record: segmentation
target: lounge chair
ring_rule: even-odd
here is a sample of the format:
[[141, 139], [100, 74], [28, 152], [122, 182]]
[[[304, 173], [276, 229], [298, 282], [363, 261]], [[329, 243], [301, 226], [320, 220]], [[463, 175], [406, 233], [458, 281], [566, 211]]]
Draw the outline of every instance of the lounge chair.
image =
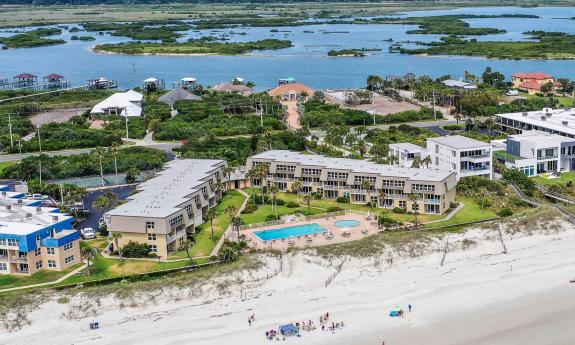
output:
[[309, 244], [310, 243], [313, 241], [311, 237], [307, 237], [306, 240]]
[[361, 233], [364, 234], [368, 234], [368, 230], [369, 229], [365, 228], [361, 230]]

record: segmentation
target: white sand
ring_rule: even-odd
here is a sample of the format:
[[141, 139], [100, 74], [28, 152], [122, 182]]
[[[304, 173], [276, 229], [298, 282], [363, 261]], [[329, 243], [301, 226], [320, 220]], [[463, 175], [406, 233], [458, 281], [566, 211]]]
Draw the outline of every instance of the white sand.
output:
[[[382, 339], [388, 344], [462, 344], [517, 345], [573, 344], [575, 340], [575, 285], [568, 282], [575, 277], [575, 231], [570, 227], [556, 234], [546, 234], [505, 236], [508, 254], [502, 254], [502, 246], [494, 232], [471, 231], [463, 235], [451, 235], [449, 241], [454, 246], [446, 256], [445, 265], [441, 267], [443, 241], [431, 241], [425, 249], [434, 253], [407, 260], [407, 253], [396, 255], [390, 268], [387, 253], [378, 259], [346, 259], [340, 273], [325, 287], [341, 260], [336, 259], [331, 263], [316, 257], [301, 255], [283, 257], [283, 270], [271, 279], [232, 288], [230, 295], [220, 294], [214, 285], [205, 285], [202, 297], [189, 297], [182, 292], [182, 300], [169, 302], [158, 300], [157, 305], [119, 310], [111, 298], [105, 300], [98, 316], [69, 321], [60, 315], [70, 307], [52, 302], [44, 305], [30, 315], [32, 325], [13, 333], [0, 332], [0, 344], [203, 344], [269, 344], [263, 333], [286, 322], [312, 319], [317, 325], [320, 314], [330, 312], [332, 322], [345, 321], [345, 328], [334, 333], [321, 331], [305, 332], [301, 338], [288, 337], [284, 344], [381, 344]], [[406, 308], [409, 302], [414, 310], [403, 318], [388, 317], [389, 310], [399, 304]], [[464, 236], [477, 242], [464, 252], [460, 242]], [[101, 322], [101, 330], [90, 331], [87, 324], [94, 318]], [[270, 260], [268, 271], [260, 271], [260, 276], [273, 272], [278, 266], [278, 261]], [[253, 313], [257, 316], [255, 324], [248, 328], [247, 317]]]

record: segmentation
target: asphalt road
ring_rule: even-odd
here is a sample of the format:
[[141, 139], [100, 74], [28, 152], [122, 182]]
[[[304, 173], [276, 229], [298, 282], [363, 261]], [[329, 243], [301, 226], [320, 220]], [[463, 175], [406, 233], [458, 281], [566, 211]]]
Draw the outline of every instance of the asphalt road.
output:
[[[122, 186], [120, 187], [116, 187], [103, 190], [99, 190], [91, 192], [83, 199], [85, 208], [90, 211], [90, 216], [82, 221], [78, 224], [77, 229], [79, 230], [83, 228], [90, 227], [94, 229], [98, 229], [99, 220], [102, 216], [103, 212], [99, 210], [92, 207], [93, 202], [99, 196], [107, 192], [112, 192], [116, 194], [119, 200], [124, 200], [135, 190], [135, 186]], [[108, 210], [104, 210], [105, 213]]]

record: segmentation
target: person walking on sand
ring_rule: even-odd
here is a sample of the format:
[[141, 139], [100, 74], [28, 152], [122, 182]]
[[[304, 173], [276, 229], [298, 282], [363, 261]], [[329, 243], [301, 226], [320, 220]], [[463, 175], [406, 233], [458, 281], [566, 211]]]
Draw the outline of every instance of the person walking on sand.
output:
[[409, 312], [413, 311], [412, 310], [412, 305], [410, 304], [409, 303], [408, 308]]
[[250, 327], [252, 323], [252, 322], [251, 318], [248, 318], [248, 323]]

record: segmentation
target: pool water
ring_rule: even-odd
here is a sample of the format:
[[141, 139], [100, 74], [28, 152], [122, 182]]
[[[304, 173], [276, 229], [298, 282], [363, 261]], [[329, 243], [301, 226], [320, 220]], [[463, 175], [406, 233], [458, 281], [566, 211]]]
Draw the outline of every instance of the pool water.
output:
[[333, 224], [337, 227], [342, 228], [356, 227], [360, 225], [360, 222], [356, 220], [338, 220], [340, 221], [337, 221]]
[[254, 234], [262, 240], [273, 240], [292, 237], [295, 236], [301, 236], [313, 234], [326, 232], [326, 229], [315, 223], [311, 223], [313, 224], [309, 224], [287, 227], [271, 230], [254, 232]]

